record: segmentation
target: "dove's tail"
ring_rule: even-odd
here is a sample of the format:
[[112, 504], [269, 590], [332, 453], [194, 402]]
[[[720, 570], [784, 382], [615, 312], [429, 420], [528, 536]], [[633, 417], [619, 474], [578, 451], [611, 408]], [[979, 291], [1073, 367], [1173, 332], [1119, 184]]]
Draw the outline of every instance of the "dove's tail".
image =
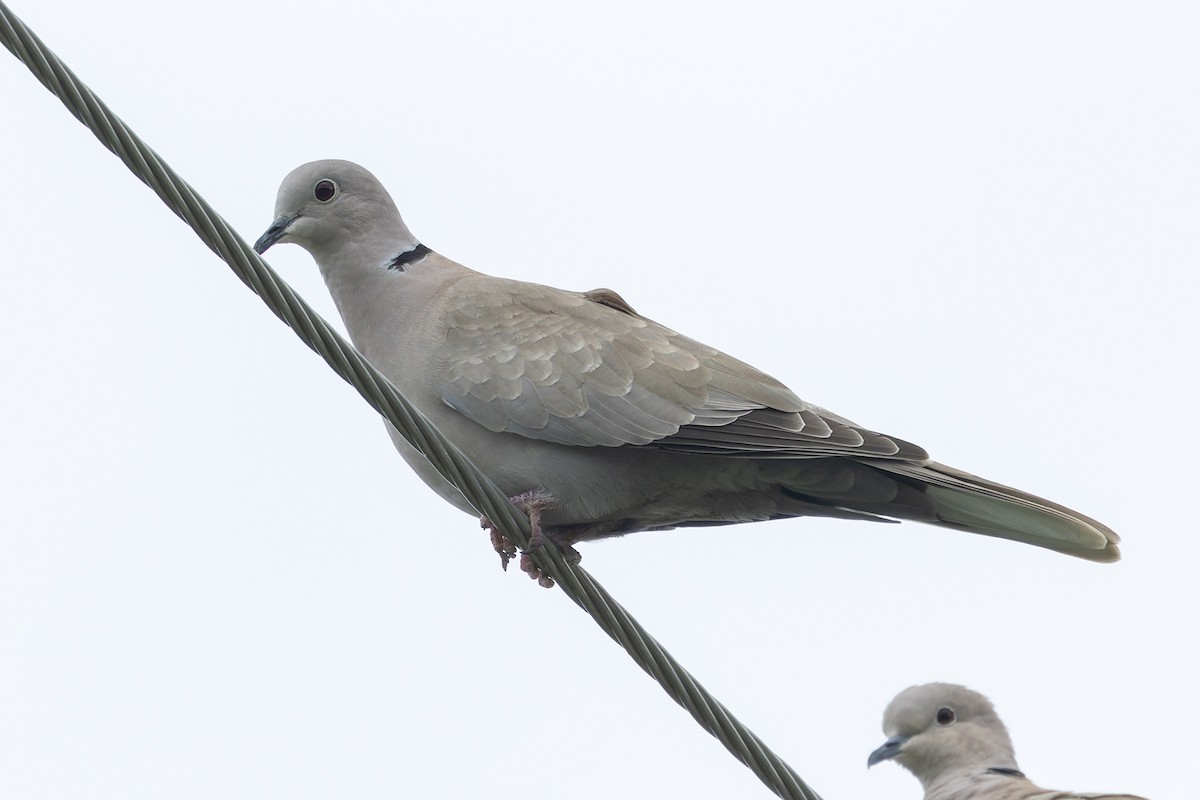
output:
[[1023, 542], [1098, 562], [1113, 562], [1120, 558], [1118, 534], [1099, 522], [1060, 505], [1028, 493], [934, 462], [920, 464], [882, 461], [871, 461], [875, 468], [922, 485], [924, 494], [931, 503], [937, 525]]

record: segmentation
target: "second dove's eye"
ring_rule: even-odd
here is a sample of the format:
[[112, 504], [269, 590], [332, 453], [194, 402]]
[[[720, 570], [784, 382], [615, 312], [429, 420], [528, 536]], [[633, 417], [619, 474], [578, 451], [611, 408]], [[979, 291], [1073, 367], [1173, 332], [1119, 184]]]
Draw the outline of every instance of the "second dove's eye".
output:
[[336, 184], [332, 180], [326, 179], [322, 179], [315, 184], [314, 191], [314, 196], [317, 201], [324, 203], [329, 201], [335, 196], [337, 188]]
[[947, 707], [941, 707], [936, 714], [936, 720], [939, 725], [948, 725], [954, 722], [956, 717], [954, 711]]

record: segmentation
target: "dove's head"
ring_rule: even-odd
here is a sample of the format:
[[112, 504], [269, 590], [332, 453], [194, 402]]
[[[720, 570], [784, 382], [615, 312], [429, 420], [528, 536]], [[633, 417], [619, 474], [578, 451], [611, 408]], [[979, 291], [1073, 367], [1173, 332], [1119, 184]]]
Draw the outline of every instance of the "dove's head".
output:
[[413, 248], [416, 242], [402, 220], [394, 202], [378, 180], [366, 169], [351, 162], [339, 160], [323, 160], [306, 163], [292, 171], [284, 180], [278, 192], [275, 208], [275, 220], [253, 247], [261, 254], [278, 241], [296, 243], [309, 251], [319, 263], [330, 260], [346, 247], [360, 251], [361, 255], [369, 257], [380, 251], [379, 258]]
[[927, 786], [939, 776], [965, 770], [996, 768], [1010, 770], [1017, 770], [1012, 745], [1005, 727], [986, 697], [962, 686], [942, 683], [933, 683], [907, 688], [893, 699], [883, 714], [883, 730], [888, 740], [869, 756], [868, 767], [891, 758], [913, 773]]

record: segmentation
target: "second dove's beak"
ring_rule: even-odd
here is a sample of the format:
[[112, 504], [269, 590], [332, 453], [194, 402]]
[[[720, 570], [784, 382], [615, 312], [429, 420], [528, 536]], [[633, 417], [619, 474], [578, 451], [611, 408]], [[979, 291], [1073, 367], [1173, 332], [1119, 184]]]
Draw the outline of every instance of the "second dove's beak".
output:
[[883, 745], [871, 753], [868, 759], [868, 768], [882, 761], [891, 759], [899, 755], [903, 746], [911, 737], [905, 736], [893, 736], [886, 741]]
[[254, 244], [254, 250], [261, 255], [274, 244], [278, 242], [287, 232], [289, 227], [300, 214], [296, 214], [280, 216], [273, 222], [267, 230]]

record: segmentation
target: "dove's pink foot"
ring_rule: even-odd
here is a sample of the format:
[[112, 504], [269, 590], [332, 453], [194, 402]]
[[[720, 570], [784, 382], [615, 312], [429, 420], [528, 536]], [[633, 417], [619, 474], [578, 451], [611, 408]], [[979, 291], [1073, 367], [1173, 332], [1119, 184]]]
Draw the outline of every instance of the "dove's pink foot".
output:
[[516, 546], [505, 536], [499, 530], [487, 517], [480, 517], [480, 526], [489, 531], [492, 545], [500, 557], [502, 565], [502, 570], [506, 571], [509, 563], [517, 554]]
[[[522, 570], [532, 578], [538, 580], [539, 584], [545, 588], [553, 588], [554, 580], [541, 571], [534, 562], [531, 555], [532, 550], [523, 552], [519, 563]], [[561, 544], [555, 535], [552, 533], [547, 535], [560, 549], [567, 563], [574, 565], [581, 561], [581, 554], [568, 544]]]
[[[535, 490], [508, 498], [511, 502], [529, 517], [531, 532], [529, 550], [523, 553], [520, 562], [521, 569], [545, 588], [552, 588], [554, 584], [553, 580], [542, 572], [529, 557], [529, 553], [543, 546], [546, 538], [542, 528], [541, 515], [544, 509], [553, 505], [553, 496], [543, 490]], [[509, 562], [517, 553], [515, 546], [488, 518], [484, 517], [480, 520], [481, 527], [489, 530], [493, 547], [500, 556], [502, 564], [502, 568], [506, 570]], [[568, 558], [574, 556], [574, 563], [578, 563], [579, 555], [573, 548], [569, 548]]]

